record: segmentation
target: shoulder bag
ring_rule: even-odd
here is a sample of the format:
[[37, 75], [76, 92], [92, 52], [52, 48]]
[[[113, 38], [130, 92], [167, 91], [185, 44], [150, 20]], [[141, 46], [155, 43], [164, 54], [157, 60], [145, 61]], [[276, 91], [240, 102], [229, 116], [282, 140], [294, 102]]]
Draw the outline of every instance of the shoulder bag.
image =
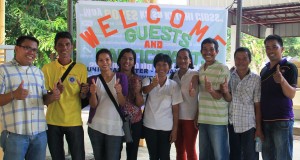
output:
[[123, 126], [122, 126], [125, 136], [124, 134], [124, 138], [125, 142], [129, 143], [133, 142], [131, 131], [131, 123], [129, 117], [125, 117], [118, 104], [112, 94], [106, 83], [101, 74], [99, 74], [99, 77], [105, 89], [111, 100], [114, 104], [114, 105], [120, 116], [123, 122]]

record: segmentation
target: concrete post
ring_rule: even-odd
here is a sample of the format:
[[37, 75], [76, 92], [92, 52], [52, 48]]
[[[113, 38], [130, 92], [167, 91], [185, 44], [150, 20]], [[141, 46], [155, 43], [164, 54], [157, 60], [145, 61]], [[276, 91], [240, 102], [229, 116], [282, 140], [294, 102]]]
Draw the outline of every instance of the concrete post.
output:
[[265, 32], [265, 37], [269, 36], [270, 35], [274, 34], [274, 28], [267, 28]]
[[237, 27], [236, 25], [236, 44], [235, 48], [236, 46], [235, 50], [236, 49], [239, 47], [240, 47], [241, 30], [242, 22], [242, 0], [237, 0], [237, 15], [236, 19], [237, 17], [236, 23]]
[[234, 63], [234, 52], [236, 49], [236, 36], [237, 32], [236, 30], [237, 26], [235, 25], [231, 25], [231, 45], [230, 60], [230, 65], [232, 66], [236, 65]]

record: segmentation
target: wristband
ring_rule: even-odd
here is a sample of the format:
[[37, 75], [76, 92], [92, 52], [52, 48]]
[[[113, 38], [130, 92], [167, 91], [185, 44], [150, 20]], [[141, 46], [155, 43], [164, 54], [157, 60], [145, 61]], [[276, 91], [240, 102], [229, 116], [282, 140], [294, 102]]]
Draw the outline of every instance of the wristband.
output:
[[53, 93], [53, 91], [51, 90], [47, 90], [47, 94], [50, 95], [54, 94]]

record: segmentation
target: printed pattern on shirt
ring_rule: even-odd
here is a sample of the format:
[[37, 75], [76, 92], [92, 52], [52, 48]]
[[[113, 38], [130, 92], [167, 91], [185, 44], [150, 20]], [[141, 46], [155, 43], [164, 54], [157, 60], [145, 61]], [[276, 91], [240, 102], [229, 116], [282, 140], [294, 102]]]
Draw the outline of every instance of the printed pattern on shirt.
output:
[[126, 103], [124, 107], [123, 108], [125, 115], [128, 115], [130, 117], [131, 123], [135, 123], [140, 121], [142, 119], [142, 115], [141, 108], [135, 105], [135, 99], [134, 86], [137, 78], [140, 82], [142, 80], [136, 75], [134, 75], [128, 79], [128, 94], [126, 98]]

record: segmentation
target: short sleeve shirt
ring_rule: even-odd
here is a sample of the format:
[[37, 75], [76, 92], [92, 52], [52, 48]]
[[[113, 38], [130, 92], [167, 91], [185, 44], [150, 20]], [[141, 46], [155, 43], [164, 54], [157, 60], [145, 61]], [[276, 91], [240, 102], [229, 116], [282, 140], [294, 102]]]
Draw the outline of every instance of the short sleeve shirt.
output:
[[[155, 130], [159, 130], [168, 131], [172, 130], [173, 124], [173, 118], [172, 105], [175, 105], [180, 103], [183, 101], [180, 89], [178, 85], [175, 81], [169, 79], [168, 78], [163, 86], [159, 85], [152, 89], [148, 94], [149, 94], [147, 100], [144, 113], [145, 111], [143, 122], [145, 127], [150, 128]], [[146, 86], [150, 84], [150, 80], [149, 78], [145, 78], [142, 82], [142, 86]]]
[[0, 107], [0, 118], [2, 125], [3, 129], [13, 133], [24, 135], [35, 135], [42, 132], [46, 131], [47, 127], [45, 118], [44, 109], [43, 95], [47, 94], [44, 83], [44, 76], [41, 70], [34, 66], [30, 66], [22, 67], [15, 59], [10, 62], [0, 65], [0, 94], [4, 94], [8, 93], [17, 89], [23, 80], [23, 88], [28, 90], [29, 92], [28, 96], [23, 100], [17, 100], [15, 99], [9, 103], [5, 105]]
[[[48, 124], [60, 126], [78, 126], [82, 125], [81, 112], [81, 100], [79, 95], [80, 87], [77, 82], [78, 81], [82, 83], [86, 83], [87, 79], [87, 70], [84, 65], [80, 63], [76, 63], [63, 82], [64, 88], [63, 94], [61, 93], [59, 101], [55, 101], [48, 105], [46, 116], [47, 122]], [[52, 89], [55, 83], [57, 83], [72, 62], [67, 65], [63, 66], [57, 60], [45, 65], [42, 69], [44, 73], [45, 77], [45, 84], [47, 89], [50, 90]]]
[[254, 103], [259, 103], [260, 101], [261, 95], [261, 91], [260, 76], [257, 75], [249, 71], [249, 73], [242, 79], [240, 79], [240, 78], [236, 71], [233, 71], [229, 82], [229, 86], [232, 97], [232, 100], [230, 104], [229, 111], [229, 120], [230, 124], [232, 124], [236, 133], [242, 133], [249, 130], [249, 129], [254, 128], [256, 127], [255, 112], [255, 108]]
[[200, 83], [199, 90], [199, 108], [198, 123], [206, 124], [219, 125], [227, 125], [228, 123], [228, 103], [222, 98], [218, 100], [213, 98], [205, 89], [204, 81], [205, 77], [206, 76], [208, 80], [212, 83], [212, 86], [214, 90], [220, 90], [220, 84], [224, 83], [225, 81], [226, 76], [228, 81], [229, 80], [230, 74], [228, 67], [224, 65], [217, 61], [215, 61], [212, 65], [208, 66], [206, 70], [204, 70], [204, 64], [200, 67], [199, 74], [199, 79]]
[[183, 102], [179, 104], [179, 119], [188, 120], [194, 120], [195, 116], [197, 112], [198, 106], [198, 88], [196, 91], [196, 96], [192, 97], [189, 94], [189, 90], [191, 81], [193, 77], [193, 76], [198, 75], [198, 72], [190, 69], [179, 79], [178, 72], [175, 73], [173, 77], [173, 80], [177, 82], [181, 90], [182, 95], [183, 99]]
[[[262, 119], [265, 120], [282, 120], [289, 119], [294, 117], [293, 108], [292, 109], [293, 104], [292, 99], [289, 98], [284, 95], [280, 84], [275, 82], [273, 76], [273, 75], [276, 71], [276, 69], [277, 65], [276, 65], [272, 68], [270, 68], [270, 63], [267, 63], [265, 67], [262, 70], [260, 76], [261, 74], [261, 101]], [[280, 67], [280, 71], [286, 80], [291, 86], [296, 87], [298, 74], [297, 68], [294, 64], [289, 62], [285, 59], [282, 59], [279, 63]]]

